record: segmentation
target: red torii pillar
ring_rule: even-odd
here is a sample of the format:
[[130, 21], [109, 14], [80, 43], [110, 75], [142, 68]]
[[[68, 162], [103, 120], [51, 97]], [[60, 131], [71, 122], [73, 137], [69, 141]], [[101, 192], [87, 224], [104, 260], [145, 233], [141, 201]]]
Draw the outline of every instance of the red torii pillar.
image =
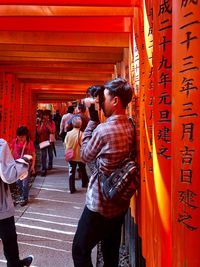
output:
[[199, 162], [200, 158], [200, 1], [186, 1], [174, 1], [173, 9], [177, 11], [173, 13], [173, 55], [172, 59], [173, 73], [173, 122], [172, 157], [174, 158], [172, 168], [172, 216], [173, 224], [172, 232], [173, 244], [173, 267], [180, 267], [184, 266], [195, 267], [200, 265], [200, 255], [199, 251], [200, 237], [200, 164]]

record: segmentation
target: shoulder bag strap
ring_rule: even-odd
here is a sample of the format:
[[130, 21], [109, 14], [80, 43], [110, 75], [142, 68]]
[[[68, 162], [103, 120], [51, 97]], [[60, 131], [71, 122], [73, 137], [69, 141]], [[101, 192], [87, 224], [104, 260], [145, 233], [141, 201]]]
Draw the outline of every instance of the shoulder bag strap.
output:
[[22, 158], [24, 153], [24, 152], [27, 142], [25, 142], [25, 144], [23, 146], [20, 158]]

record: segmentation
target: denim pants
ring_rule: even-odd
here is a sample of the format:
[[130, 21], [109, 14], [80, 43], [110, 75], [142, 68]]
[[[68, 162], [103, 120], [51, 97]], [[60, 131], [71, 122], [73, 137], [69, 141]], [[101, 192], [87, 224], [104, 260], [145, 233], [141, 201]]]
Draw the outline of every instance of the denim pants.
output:
[[113, 218], [107, 218], [96, 212], [91, 211], [86, 207], [85, 207], [78, 224], [78, 228], [74, 237], [72, 249], [72, 254], [74, 263], [74, 267], [93, 267], [91, 259], [91, 251], [100, 240], [102, 244], [102, 250], [104, 262], [104, 267], [118, 267], [119, 255], [119, 251], [121, 236], [121, 227], [124, 221], [125, 213]]
[[72, 193], [75, 189], [75, 176], [77, 164], [79, 167], [79, 171], [81, 175], [82, 181], [82, 186], [85, 187], [87, 186], [88, 182], [88, 178], [86, 170], [86, 166], [85, 163], [81, 162], [74, 161], [70, 161], [69, 164], [69, 188]]
[[21, 180], [17, 180], [17, 182], [16, 183], [19, 188], [20, 192], [20, 195], [24, 200], [28, 200], [29, 190], [30, 173], [30, 172], [29, 170], [28, 176], [25, 179]]
[[17, 237], [15, 223], [13, 215], [12, 217], [1, 220], [0, 221], [0, 237], [2, 240], [3, 248], [5, 257], [7, 261], [7, 267], [21, 267], [22, 265], [19, 258], [19, 253], [17, 241]]
[[41, 150], [41, 156], [42, 166], [42, 170], [46, 170], [47, 168], [47, 155], [48, 153], [49, 161], [48, 166], [51, 167], [52, 167], [53, 163], [53, 149], [52, 145], [49, 146], [42, 149]]

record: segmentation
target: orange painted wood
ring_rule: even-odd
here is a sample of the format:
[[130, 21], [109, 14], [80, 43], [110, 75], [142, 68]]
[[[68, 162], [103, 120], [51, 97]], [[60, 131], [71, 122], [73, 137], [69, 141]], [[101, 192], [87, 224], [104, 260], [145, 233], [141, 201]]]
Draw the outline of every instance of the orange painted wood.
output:
[[[58, 1], [52, 0], [9, 0], [9, 4], [20, 5], [44, 5], [59, 5], [64, 6], [62, 5], [77, 6], [120, 6], [130, 6], [136, 2], [138, 1], [126, 0], [83, 0], [56, 0]], [[3, 4], [7, 5], [8, 4], [8, 0], [1, 0], [0, 3]]]
[[15, 130], [15, 123], [12, 122], [17, 121], [18, 121], [18, 116], [17, 118], [18, 113], [16, 112], [14, 102], [15, 104], [15, 92], [16, 94], [15, 87], [15, 78], [14, 74], [9, 73], [5, 73], [5, 76], [3, 88], [3, 99], [2, 103], [3, 109], [2, 119], [3, 117], [2, 132], [2, 138], [5, 138], [9, 143], [15, 135], [16, 128]]
[[39, 17], [37, 16], [46, 17], [57, 17], [61, 16], [70, 17], [80, 17], [84, 16], [89, 17], [87, 16], [96, 17], [101, 16], [105, 17], [109, 16], [113, 17], [114, 16], [123, 16], [125, 17], [132, 16], [133, 12], [133, 7], [109, 7], [101, 6], [103, 7], [87, 6], [59, 6], [53, 5], [49, 6], [39, 5], [41, 6], [35, 5], [1, 5], [0, 14], [0, 16], [11, 16], [20, 17], [18, 16], [27, 17], [29, 16], [34, 17]]
[[154, 248], [156, 252], [155, 261], [155, 266], [159, 266], [166, 267], [171, 266], [171, 206], [171, 139], [172, 133], [171, 129], [172, 119], [171, 112], [172, 98], [171, 94], [172, 90], [172, 1], [168, 1], [168, 5], [164, 5], [162, 0], [153, 1], [154, 19], [153, 31], [154, 41], [153, 47], [154, 53], [153, 61], [154, 73], [154, 92], [155, 96], [154, 109], [154, 121], [153, 144], [153, 154], [154, 176], [155, 191], [156, 195], [155, 220], [155, 246]]
[[153, 60], [152, 56], [153, 50], [153, 13], [152, 15], [153, 2], [151, 0], [147, 1], [143, 1], [143, 41], [141, 51], [142, 58], [141, 65], [141, 86], [143, 89], [143, 95], [141, 95], [141, 100], [143, 108], [142, 116], [143, 124], [143, 138], [140, 139], [143, 144], [143, 158], [140, 159], [144, 167], [143, 175], [143, 186], [146, 188], [142, 190], [143, 194], [145, 193], [145, 202], [142, 208], [145, 214], [145, 221], [141, 220], [142, 226], [145, 230], [145, 237], [142, 239], [145, 244], [144, 246], [145, 248], [144, 254], [146, 262], [146, 266], [151, 267], [155, 267], [155, 223], [156, 217], [154, 217], [155, 211], [155, 205], [156, 201], [155, 194], [154, 173], [153, 160], [153, 138], [154, 118], [153, 111], [154, 103], [153, 70]]
[[120, 33], [121, 32], [130, 32], [131, 30], [130, 25], [131, 27], [131, 22], [129, 18], [119, 17], [97, 17], [99, 18], [93, 17], [0, 17], [0, 30], [11, 31], [9, 30], [16, 31], [48, 31], [63, 32], [61, 31], [70, 32], [116, 32]]
[[4, 84], [4, 73], [2, 72], [0, 72], [0, 129], [1, 137], [3, 137], [3, 108], [4, 110], [3, 105], [3, 100]]
[[200, 181], [199, 177], [200, 171], [200, 147], [199, 143], [200, 129], [199, 119], [200, 115], [200, 34], [199, 28], [200, 22], [200, 5], [199, 1], [177, 1], [173, 7], [178, 11], [173, 14], [173, 19], [174, 23], [173, 28], [173, 75], [173, 116], [174, 120], [173, 127], [173, 146], [172, 154], [174, 159], [172, 173], [173, 181], [172, 185], [173, 219], [173, 230], [172, 234], [173, 244], [173, 267], [179, 267], [186, 266], [195, 267], [200, 265], [200, 258], [199, 248], [200, 240]]
[[[146, 189], [145, 180], [146, 176], [145, 169], [145, 160], [144, 162], [145, 154], [145, 144], [146, 136], [144, 124], [144, 112], [145, 110], [143, 98], [144, 92], [144, 86], [142, 86], [144, 75], [142, 76], [141, 74], [144, 70], [144, 66], [142, 63], [144, 59], [144, 55], [142, 47], [144, 42], [143, 25], [143, 12], [142, 8], [134, 8], [134, 19], [133, 24], [134, 28], [133, 30], [134, 34], [133, 39], [133, 50], [134, 56], [133, 54], [134, 66], [134, 89], [136, 96], [136, 101], [139, 107], [138, 114], [136, 118], [137, 125], [137, 130], [139, 133], [139, 147], [140, 160], [141, 184], [140, 189], [138, 193], [135, 197], [134, 202], [132, 202], [132, 213], [135, 222], [138, 226], [139, 235], [142, 239], [142, 255], [145, 259], [147, 250], [145, 241], [147, 237], [146, 232], [146, 214], [147, 216], [146, 209]], [[140, 140], [145, 140], [142, 143]]]
[[109, 47], [128, 47], [129, 43], [129, 33], [118, 33], [116, 36], [116, 33], [85, 33], [79, 32], [81, 33], [71, 32], [54, 32], [52, 37], [52, 32], [42, 32], [21, 31], [17, 31], [13, 34], [12, 32], [8, 31], [1, 31], [1, 44], [11, 44], [16, 43], [14, 44], [45, 45], [56, 45], [85, 46], [95, 46], [100, 47], [98, 46]]

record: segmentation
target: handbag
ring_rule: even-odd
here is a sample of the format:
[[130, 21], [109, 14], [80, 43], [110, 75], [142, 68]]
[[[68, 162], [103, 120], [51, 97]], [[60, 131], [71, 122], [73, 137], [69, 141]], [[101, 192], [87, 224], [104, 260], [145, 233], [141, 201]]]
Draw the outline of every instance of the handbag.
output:
[[46, 147], [50, 146], [50, 141], [48, 140], [46, 141], [44, 141], [40, 143], [39, 144], [40, 149], [46, 148]]
[[[106, 176], [102, 176], [103, 186], [103, 194], [106, 200], [112, 201], [113, 202], [119, 205], [128, 205], [130, 201], [131, 198], [139, 187], [139, 183], [140, 179], [139, 174], [139, 167], [137, 163], [136, 163], [134, 159], [136, 158], [136, 142], [134, 142], [132, 150], [129, 157], [125, 159], [115, 171], [113, 171], [111, 175], [107, 177]], [[136, 133], [135, 126], [131, 120], [132, 126], [133, 124], [134, 130], [135, 135], [136, 137]]]
[[128, 158], [128, 159], [124, 160], [120, 167], [115, 170], [109, 177], [104, 176], [102, 177], [103, 181], [103, 193], [104, 197], [108, 200], [116, 203], [120, 205], [128, 204], [130, 200], [139, 186], [139, 177], [138, 164], [134, 161]]
[[70, 148], [66, 150], [65, 155], [65, 160], [67, 161], [71, 161], [73, 159], [74, 155], [74, 150], [71, 148]]

